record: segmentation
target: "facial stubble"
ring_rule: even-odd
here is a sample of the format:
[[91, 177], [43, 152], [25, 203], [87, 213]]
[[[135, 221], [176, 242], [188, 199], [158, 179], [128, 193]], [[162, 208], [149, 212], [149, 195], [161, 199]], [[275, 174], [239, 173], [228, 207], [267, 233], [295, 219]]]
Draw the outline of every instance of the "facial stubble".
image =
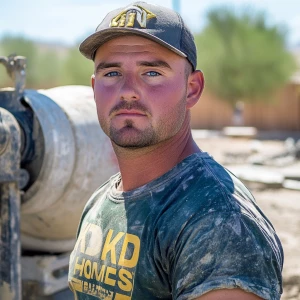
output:
[[163, 116], [154, 124], [151, 121], [151, 115], [147, 116], [149, 120], [149, 126], [140, 130], [132, 119], [128, 119], [124, 120], [124, 126], [119, 129], [111, 125], [107, 131], [102, 127], [114, 144], [120, 147], [124, 148], [133, 149], [137, 149], [152, 146], [169, 139], [175, 135], [181, 128], [184, 122], [186, 114], [186, 85], [183, 94], [179, 102], [175, 106], [171, 107], [167, 115]]

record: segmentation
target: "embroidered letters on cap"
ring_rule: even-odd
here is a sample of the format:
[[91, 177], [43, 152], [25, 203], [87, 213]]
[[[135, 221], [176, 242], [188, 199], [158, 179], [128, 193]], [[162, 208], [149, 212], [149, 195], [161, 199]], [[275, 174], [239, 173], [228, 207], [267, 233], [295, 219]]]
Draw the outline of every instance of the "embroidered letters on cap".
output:
[[135, 20], [138, 22], [141, 28], [146, 28], [146, 24], [147, 20], [151, 19], [156, 17], [157, 16], [148, 10], [140, 6], [129, 6], [123, 11], [114, 18], [112, 19], [110, 23], [110, 27], [134, 27], [134, 24]]

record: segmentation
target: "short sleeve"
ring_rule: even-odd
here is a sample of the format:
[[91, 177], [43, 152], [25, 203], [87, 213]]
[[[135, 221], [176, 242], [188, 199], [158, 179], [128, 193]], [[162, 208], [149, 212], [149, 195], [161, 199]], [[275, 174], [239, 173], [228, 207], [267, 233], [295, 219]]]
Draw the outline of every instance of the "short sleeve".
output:
[[276, 235], [274, 231], [264, 232], [265, 228], [261, 228], [250, 216], [235, 212], [213, 212], [201, 217], [194, 217], [190, 219], [182, 230], [175, 242], [173, 257], [170, 261], [172, 292], [173, 290], [173, 299], [194, 299], [212, 290], [238, 288], [251, 292], [265, 299], [275, 300], [280, 298], [282, 291], [282, 280], [281, 276], [282, 266], [282, 251], [281, 246], [276, 244]]

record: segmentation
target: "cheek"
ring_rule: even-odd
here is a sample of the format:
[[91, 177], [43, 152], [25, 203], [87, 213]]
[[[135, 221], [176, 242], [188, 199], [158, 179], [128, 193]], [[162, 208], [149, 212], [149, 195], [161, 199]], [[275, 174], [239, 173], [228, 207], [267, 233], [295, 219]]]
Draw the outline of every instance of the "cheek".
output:
[[114, 102], [113, 101], [113, 95], [112, 91], [104, 88], [99, 84], [95, 84], [94, 89], [94, 95], [97, 111], [98, 119], [101, 127], [106, 134], [107, 132], [107, 127], [108, 127], [107, 123], [109, 119], [108, 116]]
[[109, 131], [109, 123], [108, 112], [108, 108], [106, 111], [102, 104], [100, 106], [99, 102], [96, 102], [97, 109], [97, 113], [98, 119], [100, 126], [105, 134], [107, 135]]
[[180, 101], [186, 96], [186, 83], [178, 80], [176, 81], [168, 82], [168, 83], [149, 89], [148, 93], [151, 94], [151, 97], [156, 105], [154, 106], [161, 106], [166, 108], [167, 107], [175, 105]]
[[105, 111], [110, 108], [108, 107], [113, 105], [115, 97], [115, 90], [110, 88], [111, 89], [106, 88], [102, 85], [98, 84], [95, 84], [94, 89], [94, 96], [98, 112], [98, 113], [102, 111], [105, 112]]

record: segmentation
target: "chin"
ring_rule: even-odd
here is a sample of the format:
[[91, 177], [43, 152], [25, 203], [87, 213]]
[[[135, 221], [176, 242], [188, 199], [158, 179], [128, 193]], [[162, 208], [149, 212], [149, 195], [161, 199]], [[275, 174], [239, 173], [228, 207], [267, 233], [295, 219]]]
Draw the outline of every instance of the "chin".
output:
[[129, 148], [134, 149], [148, 147], [155, 144], [157, 139], [156, 138], [155, 134], [152, 129], [140, 130], [133, 127], [125, 127], [117, 131], [114, 127], [110, 131], [110, 138], [113, 142], [116, 145], [123, 148]]

